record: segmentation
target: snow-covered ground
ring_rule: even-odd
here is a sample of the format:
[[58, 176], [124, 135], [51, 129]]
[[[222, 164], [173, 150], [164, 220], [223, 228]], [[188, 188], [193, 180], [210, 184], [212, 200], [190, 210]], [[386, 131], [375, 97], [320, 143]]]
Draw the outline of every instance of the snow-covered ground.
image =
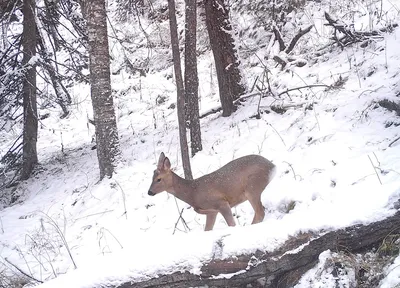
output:
[[[292, 67], [287, 71], [281, 71], [272, 60], [263, 60], [271, 70], [271, 84], [276, 94], [291, 88], [316, 84], [334, 85], [340, 78], [347, 79], [343, 86], [332, 89], [318, 87], [296, 90], [278, 97], [261, 98], [260, 109], [264, 112], [259, 120], [253, 117], [257, 112], [259, 97], [248, 98], [231, 117], [223, 118], [217, 112], [201, 120], [203, 150], [191, 159], [193, 174], [197, 177], [213, 171], [233, 159], [248, 154], [260, 154], [274, 162], [279, 170], [261, 197], [267, 212], [263, 223], [249, 226], [254, 212], [247, 201], [233, 209], [237, 226], [229, 229], [220, 214], [213, 231], [203, 232], [206, 217], [197, 214], [186, 204], [165, 193], [150, 198], [147, 193], [159, 154], [163, 151], [170, 159], [177, 174], [183, 174], [180, 158], [176, 110], [168, 108], [177, 99], [172, 68], [156, 49], [152, 51], [155, 64], [165, 68], [150, 72], [146, 77], [132, 77], [123, 70], [112, 78], [113, 89], [117, 91], [116, 103], [121, 147], [124, 159], [113, 178], [98, 182], [98, 172], [96, 150], [92, 150], [94, 129], [86, 120], [92, 113], [88, 86], [74, 86], [72, 114], [66, 119], [59, 119], [57, 112], [52, 112], [50, 118], [41, 121], [38, 146], [40, 167], [33, 177], [13, 188], [21, 197], [19, 203], [0, 211], [0, 245], [1, 261], [12, 270], [10, 262], [41, 281], [51, 280], [38, 287], [97, 287], [101, 284], [117, 284], [129, 280], [139, 281], [174, 271], [183, 270], [199, 273], [202, 261], [213, 256], [223, 258], [237, 254], [254, 252], [258, 249], [272, 251], [298, 232], [332, 230], [359, 223], [370, 223], [394, 214], [393, 202], [400, 198], [400, 141], [388, 145], [400, 135], [400, 117], [379, 106], [378, 100], [400, 101], [400, 29], [376, 39], [363, 49], [357, 44], [341, 50], [335, 46], [321, 56], [316, 56], [315, 51], [327, 43], [332, 32], [324, 25], [323, 12], [328, 9], [337, 18], [344, 17], [346, 11], [334, 9], [323, 2], [308, 4], [304, 13], [298, 13], [288, 25], [293, 34], [301, 27], [314, 24], [313, 30], [300, 41], [296, 53], [309, 62], [303, 68]], [[206, 52], [199, 57], [201, 112], [218, 105], [217, 84], [210, 53]], [[380, 6], [380, 1], [375, 6], [358, 4], [360, 12], [353, 15], [355, 29], [377, 28], [399, 20], [400, 1], [383, 1], [386, 22], [371, 22], [375, 14], [368, 10]], [[258, 76], [260, 80], [264, 69], [260, 62], [265, 53], [276, 53], [275, 49], [261, 48], [252, 53], [241, 53], [245, 82], [250, 88]], [[320, 256], [321, 263], [307, 273], [296, 287], [331, 287], [335, 282], [328, 277], [310, 282], [331, 252], [327, 251]], [[400, 283], [400, 257], [386, 270], [387, 276], [381, 283], [381, 287], [393, 287]], [[0, 152], [5, 151], [12, 139], [1, 131]], [[270, 110], [270, 105], [293, 105], [282, 115]], [[137, 26], [129, 30], [121, 24], [116, 29], [129, 35], [140, 34]], [[235, 28], [251, 24], [251, 20], [238, 15]], [[121, 47], [110, 45], [113, 56], [121, 58]], [[223, 251], [216, 252], [216, 242], [223, 237]], [[165, 22], [159, 25], [156, 32], [164, 37]], [[178, 219], [181, 208], [189, 230]], [[165, 97], [165, 102], [157, 104], [159, 97]], [[268, 39], [264, 32], [256, 37]], [[201, 26], [200, 40], [205, 29]], [[348, 287], [344, 281], [339, 287]], [[246, 45], [257, 43], [249, 40]]]

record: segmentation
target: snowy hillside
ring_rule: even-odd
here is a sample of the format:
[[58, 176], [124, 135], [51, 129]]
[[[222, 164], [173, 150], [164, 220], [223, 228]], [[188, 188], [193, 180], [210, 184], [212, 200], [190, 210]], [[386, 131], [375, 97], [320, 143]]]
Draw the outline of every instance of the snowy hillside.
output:
[[[261, 196], [267, 213], [262, 223], [250, 225], [254, 213], [247, 201], [233, 209], [237, 226], [229, 229], [220, 214], [213, 231], [204, 232], [205, 219], [186, 204], [166, 193], [151, 197], [146, 194], [159, 156], [162, 151], [169, 157], [177, 174], [183, 175], [180, 157], [176, 109], [170, 105], [177, 101], [169, 43], [167, 20], [155, 26], [142, 19], [142, 25], [157, 45], [150, 51], [138, 50], [129, 56], [139, 60], [151, 53], [150, 70], [146, 77], [133, 76], [123, 69], [112, 75], [112, 87], [115, 91], [120, 141], [124, 159], [113, 178], [98, 182], [97, 150], [92, 150], [94, 129], [86, 120], [92, 116], [89, 87], [80, 84], [73, 88], [74, 103], [71, 114], [65, 119], [59, 119], [58, 111], [50, 111], [50, 117], [40, 122], [38, 149], [40, 165], [32, 178], [3, 192], [8, 195], [12, 192], [20, 195], [18, 202], [0, 211], [0, 253], [3, 273], [19, 275], [18, 267], [27, 274], [45, 283], [37, 287], [95, 287], [149, 279], [161, 274], [187, 270], [197, 274], [204, 259], [221, 258], [258, 250], [271, 251], [282, 245], [289, 237], [305, 231], [329, 231], [355, 224], [368, 224], [394, 214], [393, 203], [400, 198], [400, 141], [394, 141], [400, 134], [400, 115], [379, 105], [383, 99], [400, 103], [400, 28], [376, 37], [363, 48], [357, 43], [343, 49], [331, 44], [332, 29], [325, 24], [324, 11], [360, 30], [378, 29], [400, 21], [400, 0], [355, 4], [351, 7], [331, 7], [329, 1], [309, 2], [303, 11], [293, 13], [286, 27], [286, 42], [302, 27], [313, 25], [313, 29], [299, 41], [293, 54], [307, 62], [302, 68], [291, 65], [282, 71], [271, 58], [278, 53], [277, 44], [269, 44], [271, 33], [258, 28], [255, 35], [252, 29], [257, 20], [253, 13], [241, 14], [232, 9], [235, 28], [243, 32], [237, 39], [240, 49], [241, 67], [249, 93], [256, 80], [260, 86], [267, 65], [274, 97], [248, 97], [231, 117], [223, 118], [219, 111], [201, 119], [203, 150], [190, 160], [195, 178], [211, 172], [234, 159], [247, 154], [259, 154], [271, 160], [278, 168], [275, 178]], [[204, 24], [199, 20], [199, 46], [200, 114], [219, 105], [218, 88], [211, 51], [207, 50]], [[325, 262], [335, 252], [327, 251], [320, 255], [320, 263], [306, 274], [296, 287], [351, 287], [351, 272], [338, 280], [320, 272]], [[145, 40], [138, 25], [117, 22], [111, 5], [110, 16], [116, 33], [121, 37], [132, 37], [138, 42]], [[379, 287], [390, 288], [400, 284], [400, 257], [393, 264], [388, 262], [384, 269], [385, 279], [379, 281]], [[124, 49], [116, 42], [111, 46], [114, 73], [123, 61]], [[9, 131], [0, 131], [0, 155], [13, 140]], [[384, 15], [377, 21], [374, 12], [380, 8]], [[178, 217], [182, 209], [187, 228]], [[224, 246], [219, 250], [217, 243], [222, 237]], [[288, 89], [309, 86], [284, 93]], [[259, 120], [256, 116], [258, 109], [262, 112]], [[326, 86], [310, 87], [319, 83]]]

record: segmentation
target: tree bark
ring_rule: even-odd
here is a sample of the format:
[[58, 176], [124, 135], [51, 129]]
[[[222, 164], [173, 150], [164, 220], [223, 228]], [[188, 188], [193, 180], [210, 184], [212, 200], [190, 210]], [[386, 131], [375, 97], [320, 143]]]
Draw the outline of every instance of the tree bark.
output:
[[191, 146], [191, 153], [193, 157], [197, 152], [202, 150], [201, 133], [199, 115], [198, 82], [197, 59], [196, 50], [197, 8], [196, 0], [185, 0], [185, 53], [185, 85], [186, 113], [188, 114], [189, 122]]
[[220, 99], [223, 112], [222, 116], [226, 117], [231, 115], [236, 109], [233, 101], [237, 99], [240, 95], [244, 93], [245, 89], [241, 82], [241, 77], [239, 67], [239, 63], [235, 51], [234, 40], [232, 36], [232, 27], [229, 18], [229, 8], [224, 2], [224, 0], [204, 0], [205, 6], [206, 22], [207, 30], [209, 35], [211, 48], [213, 52], [218, 80]]
[[182, 75], [180, 58], [179, 47], [179, 42], [177, 28], [177, 24], [175, 8], [175, 0], [168, 0], [169, 18], [172, 50], [174, 67], [177, 89], [177, 109], [179, 130], [180, 142], [182, 161], [184, 173], [186, 179], [193, 179], [190, 163], [189, 152], [187, 141], [186, 129], [185, 120], [185, 99], [184, 97], [185, 93]]
[[[323, 234], [311, 233], [303, 233], [286, 241], [284, 245], [272, 252], [258, 251], [252, 254], [240, 255], [222, 260], [211, 260], [202, 267], [200, 276], [187, 271], [174, 273], [167, 275], [160, 275], [156, 278], [135, 283], [134, 281], [120, 285], [119, 288], [166, 287], [183, 287], [208, 285], [210, 287], [245, 287], [259, 279], [265, 278], [271, 281], [263, 287], [292, 287], [299, 280], [303, 273], [312, 267], [317, 263], [320, 253], [327, 250], [342, 251], [355, 253], [369, 249], [375, 245], [380, 245], [387, 235], [397, 235], [400, 231], [400, 210], [393, 215], [383, 220], [366, 225], [356, 225]], [[228, 279], [215, 277], [221, 274], [229, 274], [238, 273]]]
[[24, 117], [23, 142], [23, 165], [21, 179], [28, 179], [38, 161], [37, 152], [38, 119], [37, 109], [36, 88], [36, 60], [32, 58], [36, 56], [36, 43], [35, 0], [23, 0], [23, 13], [24, 17], [23, 22], [23, 34], [22, 38], [23, 52], [23, 57], [22, 64], [25, 69], [25, 76], [23, 82], [23, 113]]
[[97, 154], [100, 171], [100, 180], [105, 176], [112, 177], [117, 162], [120, 154], [117, 127], [112, 94], [111, 93], [110, 70], [110, 62], [107, 30], [106, 17], [105, 0], [89, 0], [85, 6], [86, 10], [89, 44], [89, 51], [91, 95], [95, 125], [97, 149]]

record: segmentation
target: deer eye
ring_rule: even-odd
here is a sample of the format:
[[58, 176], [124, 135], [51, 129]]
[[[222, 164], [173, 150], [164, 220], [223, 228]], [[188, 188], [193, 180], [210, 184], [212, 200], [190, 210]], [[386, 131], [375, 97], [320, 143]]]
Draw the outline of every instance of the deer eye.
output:
[[158, 177], [157, 182], [160, 182], [161, 180], [161, 178], [159, 178]]

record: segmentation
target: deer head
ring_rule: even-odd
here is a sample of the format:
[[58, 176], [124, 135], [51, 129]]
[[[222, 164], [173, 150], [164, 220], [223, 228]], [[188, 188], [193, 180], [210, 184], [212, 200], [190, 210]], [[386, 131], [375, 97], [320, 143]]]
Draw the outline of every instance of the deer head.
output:
[[153, 196], [161, 192], [166, 191], [170, 191], [172, 187], [172, 174], [170, 161], [167, 156], [166, 158], [163, 152], [160, 155], [157, 166], [157, 168], [154, 172], [151, 185], [148, 192], [148, 195]]

